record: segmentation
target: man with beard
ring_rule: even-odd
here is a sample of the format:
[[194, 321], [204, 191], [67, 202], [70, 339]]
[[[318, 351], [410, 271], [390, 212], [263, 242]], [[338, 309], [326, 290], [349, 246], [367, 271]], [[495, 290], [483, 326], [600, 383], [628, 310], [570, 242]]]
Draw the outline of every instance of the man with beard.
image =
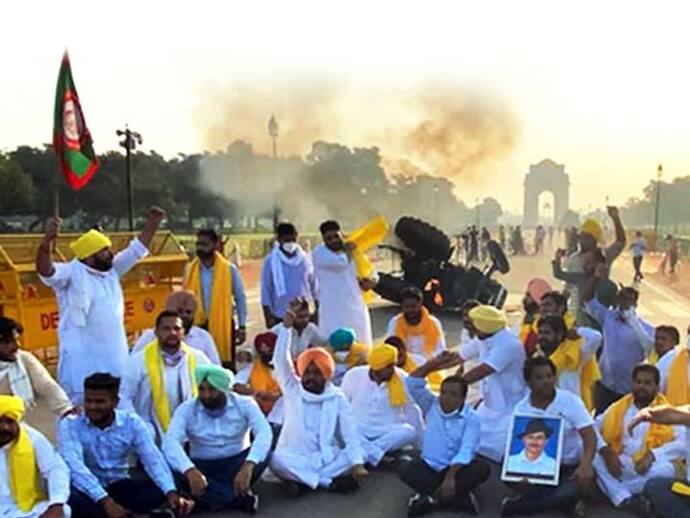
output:
[[[107, 373], [95, 373], [84, 381], [84, 413], [61, 420], [58, 430], [58, 440], [60, 453], [69, 465], [71, 477], [71, 493], [69, 501], [75, 518], [107, 517], [111, 518], [128, 516], [132, 513], [149, 515], [154, 510], [165, 504], [185, 515], [191, 510], [191, 502], [181, 498], [176, 490], [172, 474], [161, 452], [157, 447], [144, 422], [135, 413], [118, 410], [120, 380]], [[130, 477], [130, 458], [134, 453], [146, 470], [146, 475]]]
[[184, 332], [181, 319], [176, 312], [163, 311], [156, 318], [155, 339], [141, 351], [131, 356], [122, 386], [121, 397], [121, 408], [136, 412], [144, 421], [150, 425], [154, 434], [159, 440], [167, 429], [175, 409], [182, 403], [197, 396], [197, 385], [194, 375], [196, 366], [211, 363], [203, 353], [184, 344], [182, 340]]
[[339, 225], [336, 221], [326, 221], [319, 226], [324, 243], [315, 247], [312, 254], [316, 277], [319, 288], [319, 301], [318, 318], [320, 328], [325, 336], [329, 336], [335, 330], [344, 327], [353, 328], [359, 341], [371, 347], [373, 339], [370, 314], [363, 295], [367, 291], [373, 289], [376, 284], [375, 274], [372, 278], [358, 278], [357, 269], [353, 256], [356, 246], [352, 243], [345, 243]]
[[277, 239], [273, 250], [264, 260], [261, 278], [261, 302], [267, 329], [281, 322], [290, 302], [297, 298], [304, 298], [308, 303], [313, 301], [318, 308], [317, 289], [313, 265], [311, 259], [300, 246], [297, 241], [298, 234], [295, 226], [290, 223], [281, 223], [276, 228]]
[[23, 329], [19, 323], [6, 317], [0, 317], [0, 394], [19, 396], [24, 402], [25, 408], [32, 409], [36, 406], [37, 399], [44, 401], [56, 416], [61, 417], [73, 410], [73, 406], [66, 394], [39, 360], [32, 353], [19, 349], [20, 339]]
[[235, 379], [234, 389], [237, 393], [248, 396], [253, 396], [271, 425], [275, 435], [277, 436], [283, 421], [283, 404], [280, 387], [274, 376], [273, 358], [277, 335], [271, 331], [255, 335], [254, 346], [257, 356], [251, 364], [238, 373]]
[[66, 465], [43, 434], [21, 422], [24, 416], [24, 404], [21, 398], [14, 396], [0, 395], [0, 516], [16, 518], [61, 518], [70, 514], [66, 505], [69, 495], [69, 472]]
[[83, 398], [83, 380], [93, 372], [108, 372], [116, 376], [122, 376], [128, 355], [127, 339], [124, 324], [124, 300], [120, 279], [145, 255], [164, 214], [163, 210], [153, 207], [142, 231], [125, 249], [114, 255], [110, 239], [98, 230], [92, 229], [69, 245], [76, 258], [67, 263], [54, 263], [52, 255], [61, 224], [60, 218], [53, 218], [47, 223], [44, 237], [36, 255], [36, 269], [43, 283], [53, 288], [56, 294], [60, 317], [58, 329], [59, 347], [58, 381], [75, 404], [80, 404]]
[[391, 318], [388, 325], [387, 336], [398, 336], [405, 342], [408, 352], [417, 365], [422, 365], [429, 359], [438, 355], [446, 348], [445, 335], [441, 323], [436, 317], [432, 316], [428, 310], [423, 304], [423, 293], [416, 287], [407, 287], [401, 291], [401, 313]]
[[[350, 403], [361, 446], [364, 450], [366, 463], [374, 467], [378, 466], [386, 456], [407, 446], [416, 444], [423, 431], [423, 424], [419, 409], [406, 390], [404, 380], [407, 376], [402, 369], [397, 367], [398, 351], [393, 345], [380, 344], [370, 350], [368, 356], [368, 366], [359, 366], [348, 370], [344, 377], [341, 388]], [[390, 456], [385, 460], [394, 461]]]
[[[192, 495], [201, 508], [214, 512], [224, 510], [239, 510], [253, 514], [257, 512], [259, 497], [251, 492], [251, 485], [258, 480], [266, 466], [272, 440], [271, 428], [253, 398], [232, 393], [234, 382], [232, 372], [216, 365], [197, 366], [195, 373], [198, 385], [198, 397], [188, 400], [178, 407], [163, 441], [163, 452], [174, 471], [184, 475]], [[254, 436], [250, 447], [250, 432]], [[184, 445], [188, 445], [188, 455]]]
[[[293, 313], [293, 324], [291, 328], [291, 353], [293, 358], [297, 358], [302, 352], [310, 347], [325, 347], [328, 343], [328, 336], [324, 336], [319, 328], [314, 323], [310, 321], [311, 316], [309, 301], [299, 298], [292, 301], [290, 307]], [[281, 323], [277, 323], [270, 331], [277, 335], [283, 327]]]
[[305, 487], [313, 489], [323, 487], [345, 492], [358, 489], [360, 479], [367, 475], [362, 451], [354, 423], [350, 406], [343, 392], [332, 384], [335, 366], [332, 356], [323, 348], [311, 348], [301, 353], [296, 362], [296, 372], [290, 350], [292, 315], [288, 310], [279, 336], [274, 356], [275, 374], [283, 394], [285, 409], [285, 418], [277, 446], [271, 458], [270, 470], [285, 483], [291, 493], [297, 494]]
[[577, 517], [587, 517], [586, 503], [580, 498], [590, 492], [594, 481], [592, 462], [596, 452], [597, 438], [592, 418], [580, 398], [571, 392], [556, 388], [556, 368], [551, 360], [542, 356], [537, 356], [527, 360], [524, 365], [524, 379], [529, 387], [529, 394], [514, 407], [513, 414], [518, 415], [531, 415], [537, 417], [561, 418], [564, 430], [559, 482], [558, 486], [548, 486], [528, 484], [510, 484], [518, 494], [504, 499], [502, 503], [502, 516], [514, 516], [521, 515], [530, 516], [552, 510], [560, 510], [573, 513]]
[[[188, 290], [181, 290], [170, 293], [166, 301], [165, 310], [177, 312], [182, 322], [184, 330], [184, 342], [192, 348], [199, 350], [205, 354], [213, 364], [220, 365], [220, 359], [212, 336], [204, 329], [198, 326], [193, 325], [197, 304], [196, 298], [192, 292]], [[137, 340], [131, 352], [133, 354], [140, 351], [155, 339], [155, 330], [152, 328], [144, 331]]]
[[669, 478], [674, 476], [676, 465], [685, 458], [686, 435], [683, 427], [657, 424], [645, 422], [634, 428], [629, 435], [626, 429], [641, 409], [667, 404], [667, 400], [659, 391], [660, 374], [657, 368], [647, 364], [636, 365], [632, 375], [633, 383], [632, 393], [625, 396], [613, 404], [596, 420], [604, 442], [599, 446], [599, 454], [593, 465], [598, 477], [598, 482], [601, 488], [615, 506], [633, 512], [639, 516], [649, 516], [649, 503], [641, 495], [645, 483], [654, 478]]
[[[245, 342], [246, 338], [247, 304], [242, 280], [238, 268], [228, 261], [218, 249], [220, 241], [218, 234], [213, 229], [202, 229], [197, 232], [196, 249], [196, 258], [189, 264], [184, 277], [184, 287], [192, 291], [201, 303], [197, 306], [194, 323], [208, 330], [212, 336], [218, 349], [222, 362], [232, 364], [234, 360], [234, 347]], [[236, 308], [238, 328], [235, 335], [233, 320], [234, 308]]]

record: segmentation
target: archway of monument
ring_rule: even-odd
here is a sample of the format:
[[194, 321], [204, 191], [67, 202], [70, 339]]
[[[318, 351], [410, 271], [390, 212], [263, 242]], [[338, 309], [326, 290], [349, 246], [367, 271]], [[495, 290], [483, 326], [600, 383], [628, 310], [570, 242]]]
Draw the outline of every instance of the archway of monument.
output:
[[548, 192], [552, 193], [553, 199], [552, 205], [553, 222], [558, 225], [562, 217], [569, 209], [569, 176], [565, 173], [564, 166], [546, 158], [537, 164], [530, 165], [530, 169], [524, 180], [524, 224], [525, 228], [534, 228], [539, 224], [542, 207], [541, 197], [542, 193]]
[[538, 194], [538, 223], [547, 226], [556, 225], [555, 216], [555, 196], [553, 192], [546, 190]]

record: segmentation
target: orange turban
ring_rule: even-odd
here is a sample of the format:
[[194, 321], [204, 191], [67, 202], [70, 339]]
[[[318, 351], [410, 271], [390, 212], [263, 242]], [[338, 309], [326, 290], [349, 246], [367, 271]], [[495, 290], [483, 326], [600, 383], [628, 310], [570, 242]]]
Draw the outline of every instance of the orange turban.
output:
[[297, 359], [297, 372], [299, 376], [301, 376], [309, 364], [313, 362], [328, 381], [333, 378], [335, 369], [335, 364], [331, 355], [324, 349], [320, 347], [316, 347], [314, 348], [308, 348], [299, 355]]

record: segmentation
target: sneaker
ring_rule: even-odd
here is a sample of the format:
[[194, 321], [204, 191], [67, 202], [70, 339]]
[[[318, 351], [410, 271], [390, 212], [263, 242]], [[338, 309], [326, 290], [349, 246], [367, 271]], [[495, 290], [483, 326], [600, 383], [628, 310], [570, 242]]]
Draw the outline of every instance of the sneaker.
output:
[[427, 495], [423, 495], [418, 493], [409, 498], [408, 505], [408, 517], [415, 517], [424, 515], [432, 511], [436, 506], [432, 498]]
[[586, 501], [582, 499], [579, 499], [572, 510], [571, 515], [574, 518], [587, 518], [588, 514], [588, 509]]
[[336, 492], [343, 494], [348, 494], [357, 491], [360, 487], [359, 483], [353, 476], [349, 475], [345, 475], [334, 478], [329, 489]]
[[256, 514], [259, 504], [259, 496], [250, 491], [247, 492], [247, 493], [235, 499], [232, 506], [234, 509], [245, 512], [249, 514]]
[[458, 500], [454, 506], [458, 511], [467, 513], [472, 515], [479, 516], [479, 508], [478, 503], [475, 496], [473, 492], [470, 492], [462, 498]]
[[523, 507], [523, 497], [518, 495], [519, 496], [509, 496], [504, 498], [501, 503], [501, 517], [510, 517], [520, 515]]
[[619, 509], [623, 510], [641, 518], [645, 518], [651, 514], [651, 503], [643, 495], [635, 495], [632, 497], [627, 499], [620, 505]]

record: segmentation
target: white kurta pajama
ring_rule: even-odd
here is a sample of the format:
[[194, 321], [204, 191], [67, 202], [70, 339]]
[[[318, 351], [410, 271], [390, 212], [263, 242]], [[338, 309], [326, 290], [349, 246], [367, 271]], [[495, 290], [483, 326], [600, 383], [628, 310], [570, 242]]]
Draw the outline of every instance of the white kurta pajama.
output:
[[515, 406], [527, 393], [522, 371], [525, 358], [524, 349], [517, 336], [511, 330], [505, 329], [484, 340], [472, 340], [460, 351], [464, 360], [477, 359], [479, 364], [485, 363], [496, 371], [480, 381], [481, 400], [476, 410], [481, 419], [481, 433], [479, 453], [493, 461], [499, 462], [504, 455], [505, 443], [512, 412]]
[[[446, 349], [445, 334], [441, 322], [435, 317], [430, 315], [429, 317], [432, 321], [439, 331], [439, 338], [432, 353], [428, 355], [425, 349], [425, 339], [424, 335], [414, 335], [408, 336], [405, 342], [406, 349], [418, 366], [422, 365], [429, 359], [438, 355]], [[396, 327], [399, 319], [405, 317], [402, 313], [391, 318], [387, 328], [387, 336], [396, 335]]]
[[348, 327], [354, 329], [358, 341], [370, 346], [373, 342], [371, 322], [369, 311], [360, 288], [355, 264], [345, 252], [335, 253], [322, 244], [315, 247], [312, 253], [319, 294], [319, 327], [325, 336], [329, 336], [332, 332], [341, 327]]
[[[394, 408], [390, 403], [387, 382], [378, 384], [370, 378], [370, 366], [359, 366], [351, 369], [346, 373], [342, 383], [341, 389], [350, 403], [361, 446], [365, 453], [365, 461], [374, 466], [378, 465], [387, 452], [398, 450], [407, 445], [418, 444], [423, 434], [423, 423], [420, 409], [409, 394], [407, 404]], [[404, 380], [408, 374], [396, 367], [397, 374]]]
[[[121, 385], [120, 396], [120, 409], [137, 413], [141, 419], [149, 425], [158, 441], [162, 438], [164, 432], [158, 419], [153, 399], [151, 384], [145, 362], [145, 350], [131, 356]], [[163, 363], [163, 372], [165, 389], [167, 394], [171, 419], [176, 408], [182, 403], [194, 397], [190, 380], [190, 370], [186, 354], [176, 365], [172, 366]], [[204, 353], [190, 347], [189, 349], [196, 359], [196, 365], [206, 365], [211, 363]]]
[[6, 445], [0, 449], [0, 518], [39, 518], [52, 504], [63, 504], [63, 514], [67, 518], [71, 515], [70, 508], [66, 505], [70, 494], [70, 482], [69, 469], [50, 443], [41, 433], [27, 425], [21, 424], [27, 432], [34, 449], [35, 458], [39, 476], [42, 482], [48, 499], [37, 503], [31, 510], [24, 512], [19, 510], [13, 496], [10, 484], [10, 477], [8, 453], [10, 445]]
[[[643, 447], [646, 434], [651, 423], [643, 422], [634, 428], [632, 436], [628, 433], [628, 424], [640, 410], [632, 403], [624, 416], [623, 431], [623, 447], [619, 457], [622, 467], [622, 480], [615, 479], [609, 472], [601, 455], [597, 454], [593, 463], [597, 476], [598, 483], [603, 492], [607, 495], [615, 506], [621, 505], [624, 501], [633, 496], [641, 493], [647, 481], [654, 478], [673, 478], [675, 474], [675, 466], [673, 462], [685, 458], [686, 446], [686, 434], [684, 426], [673, 426], [674, 439], [652, 450], [655, 459], [650, 468], [644, 475], [640, 475], [635, 471], [632, 456]], [[605, 413], [597, 417], [596, 424], [600, 433]], [[605, 442], [600, 437], [598, 445], [598, 449], [604, 446]]]
[[83, 383], [85, 378], [96, 372], [106, 372], [122, 378], [128, 355], [127, 339], [124, 324], [124, 299], [120, 280], [149, 250], [137, 239], [133, 239], [127, 248], [115, 255], [112, 269], [106, 272], [97, 271], [75, 259], [67, 263], [55, 263], [53, 276], [48, 277], [40, 276], [43, 283], [53, 288], [56, 294], [60, 317], [58, 329], [59, 348], [58, 381], [75, 405], [83, 402]]
[[364, 460], [348, 401], [340, 389], [328, 382], [323, 394], [314, 394], [305, 390], [294, 370], [293, 361], [289, 352], [291, 336], [290, 330], [284, 327], [280, 330], [274, 354], [274, 375], [282, 390], [285, 413], [284, 423], [276, 448], [271, 457], [270, 469], [278, 478], [299, 482], [313, 489], [330, 486], [333, 479], [345, 473], [358, 464], [363, 464]]

